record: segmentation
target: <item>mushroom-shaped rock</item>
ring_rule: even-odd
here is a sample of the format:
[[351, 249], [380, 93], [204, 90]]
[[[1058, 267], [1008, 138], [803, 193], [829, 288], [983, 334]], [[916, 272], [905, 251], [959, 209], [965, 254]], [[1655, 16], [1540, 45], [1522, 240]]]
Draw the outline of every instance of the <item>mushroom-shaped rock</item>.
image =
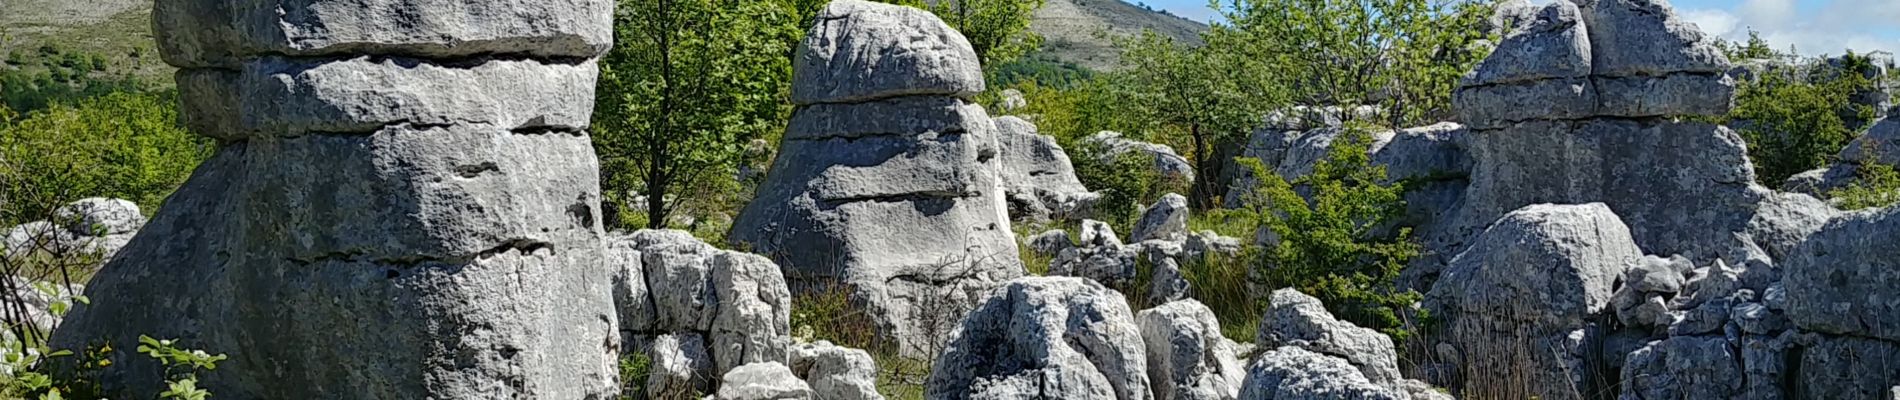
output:
[[934, 399], [1098, 399], [1143, 400], [1153, 397], [1146, 367], [1147, 359], [1145, 345], [1122, 295], [1095, 282], [1081, 278], [1031, 277], [1016, 280], [990, 294], [953, 334], [951, 343], [937, 360], [926, 383], [926, 397]]
[[815, 17], [816, 23], [797, 52], [793, 78], [792, 101], [797, 104], [836, 103], [854, 103], [890, 97], [924, 95], [969, 98], [985, 90], [985, 85], [979, 60], [969, 41], [929, 12], [859, 0], [838, 0], [832, 2]]

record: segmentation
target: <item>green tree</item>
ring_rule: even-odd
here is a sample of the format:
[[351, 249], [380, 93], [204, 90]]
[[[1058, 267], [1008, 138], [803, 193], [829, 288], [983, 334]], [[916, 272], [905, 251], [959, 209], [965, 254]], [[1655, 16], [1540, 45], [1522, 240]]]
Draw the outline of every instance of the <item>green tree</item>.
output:
[[1779, 58], [1781, 54], [1773, 49], [1760, 35], [1758, 31], [1749, 29], [1749, 37], [1745, 42], [1731, 43], [1721, 43], [1729, 59], [1739, 61], [1743, 60], [1766, 59]]
[[[1403, 266], [1423, 251], [1411, 241], [1409, 228], [1394, 228], [1405, 213], [1402, 185], [1387, 182], [1386, 168], [1372, 163], [1367, 152], [1372, 136], [1363, 128], [1346, 129], [1311, 175], [1288, 182], [1267, 170], [1256, 160], [1245, 160], [1262, 182], [1245, 209], [1223, 212], [1220, 217], [1238, 216], [1257, 222], [1259, 229], [1277, 242], [1259, 250], [1253, 274], [1271, 288], [1292, 287], [1322, 300], [1330, 311], [1358, 325], [1378, 329], [1401, 340], [1410, 335], [1400, 317], [1402, 311], [1421, 298], [1416, 292], [1398, 290], [1394, 282]], [[1311, 199], [1304, 198], [1292, 189], [1297, 184], [1311, 188]]]
[[[1148, 31], [1134, 38], [1122, 41], [1124, 63], [1128, 68], [1124, 75], [1129, 88], [1126, 100], [1134, 105], [1134, 114], [1143, 116], [1161, 131], [1185, 135], [1191, 150], [1187, 152], [1200, 176], [1210, 178], [1218, 174], [1222, 161], [1215, 156], [1215, 145], [1243, 138], [1273, 106], [1284, 103], [1282, 92], [1270, 91], [1268, 77], [1259, 74], [1265, 70], [1254, 59], [1234, 50], [1238, 46], [1222, 41], [1226, 36], [1211, 36], [1209, 45], [1192, 48], [1176, 44], [1170, 38]], [[1191, 202], [1205, 206], [1218, 196], [1215, 179], [1197, 179], [1190, 191]]]
[[603, 188], [616, 203], [625, 202], [628, 193], [638, 192], [646, 195], [645, 227], [664, 228], [669, 217], [684, 201], [701, 202], [710, 199], [687, 197], [683, 193], [731, 193], [734, 172], [748, 153], [746, 147], [753, 140], [782, 130], [789, 110], [787, 104], [792, 50], [801, 33], [796, 2], [738, 0], [621, 0], [616, 15], [616, 48], [602, 60], [602, 74], [598, 91], [596, 146], [602, 156]]
[[1794, 175], [1827, 165], [1856, 133], [1857, 128], [1848, 126], [1847, 119], [1872, 120], [1872, 108], [1852, 103], [1854, 93], [1872, 86], [1870, 81], [1859, 73], [1818, 64], [1815, 72], [1803, 80], [1783, 74], [1766, 74], [1755, 81], [1742, 84], [1734, 107], [1728, 118], [1747, 142], [1750, 155], [1762, 182], [1777, 185]]
[[1241, 47], [1235, 51], [1265, 62], [1277, 85], [1300, 96], [1294, 99], [1298, 104], [1340, 107], [1337, 117], [1343, 121], [1355, 120], [1355, 106], [1379, 105], [1382, 109], [1380, 121], [1370, 121], [1392, 129], [1444, 120], [1450, 113], [1450, 94], [1459, 78], [1489, 54], [1472, 45], [1485, 38], [1480, 27], [1493, 12], [1485, 2], [1424, 0], [1213, 0], [1210, 4], [1223, 11], [1232, 28], [1211, 30], [1212, 34], [1237, 36], [1229, 41]]
[[[1043, 39], [1029, 29], [1034, 12], [1044, 5], [1044, 0], [934, 0], [927, 8], [969, 39], [979, 58], [986, 65], [1004, 64], [1040, 47]], [[917, 0], [899, 0], [894, 2], [913, 1]]]
[[[73, 106], [57, 105], [30, 114], [13, 123], [0, 122], [0, 178], [5, 180], [0, 199], [49, 199], [39, 207], [57, 207], [49, 202], [78, 200], [57, 199], [50, 195], [121, 198], [133, 201], [149, 212], [169, 196], [210, 153], [215, 145], [205, 138], [194, 135], [177, 125], [175, 102], [169, 93], [116, 93], [80, 101]], [[9, 204], [7, 215], [0, 215], [0, 226], [23, 222], [15, 219], [43, 215], [45, 210], [24, 210], [23, 206]]]

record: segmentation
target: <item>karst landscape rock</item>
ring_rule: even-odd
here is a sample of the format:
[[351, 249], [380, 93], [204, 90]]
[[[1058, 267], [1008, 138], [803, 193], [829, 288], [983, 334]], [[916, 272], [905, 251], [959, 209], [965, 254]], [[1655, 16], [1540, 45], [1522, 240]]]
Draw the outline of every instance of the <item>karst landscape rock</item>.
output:
[[[791, 51], [788, 115], [769, 167], [721, 243], [681, 230], [610, 231], [593, 126], [600, 58], [613, 48], [615, 3], [607, 0], [157, 0], [151, 17], [163, 60], [174, 67], [181, 122], [216, 150], [150, 217], [129, 199], [87, 198], [59, 207], [50, 219], [9, 227], [0, 256], [76, 251], [99, 256], [97, 275], [68, 291], [35, 292], [25, 277], [8, 277], [9, 311], [47, 330], [56, 348], [115, 348], [96, 383], [119, 399], [166, 391], [172, 367], [134, 351], [151, 335], [230, 355], [193, 382], [221, 399], [565, 399], [880, 400], [885, 398], [1190, 400], [1285, 399], [1900, 399], [1900, 206], [1847, 212], [1815, 196], [1851, 183], [1854, 168], [1899, 160], [1866, 152], [1894, 139], [1900, 120], [1884, 116], [1825, 169], [1796, 176], [1782, 192], [1760, 183], [1743, 135], [1713, 120], [1734, 108], [1736, 62], [1665, 0], [1561, 0], [1499, 4], [1491, 53], [1451, 91], [1451, 122], [1372, 133], [1365, 157], [1407, 188], [1403, 213], [1424, 253], [1405, 266], [1396, 285], [1420, 294], [1404, 315], [1405, 333], [1354, 324], [1310, 289], [1261, 287], [1254, 277], [1208, 276], [1207, 262], [1253, 257], [1281, 240], [1265, 229], [1239, 239], [1199, 227], [1201, 203], [1245, 206], [1262, 180], [1312, 177], [1351, 127], [1337, 115], [1380, 110], [1312, 107], [1277, 111], [1229, 150], [1264, 165], [1265, 176], [1229, 168], [1203, 172], [1173, 148], [1110, 131], [1066, 139], [1095, 150], [1085, 153], [1039, 131], [1037, 115], [991, 115], [983, 59], [969, 38], [927, 10], [860, 0], [830, 0]], [[1225, 193], [1156, 195], [1122, 219], [1102, 207], [1116, 192], [1087, 186], [1077, 166], [1131, 154], [1154, 160], [1142, 172], [1173, 181], [1216, 180]], [[812, 338], [812, 330], [845, 326], [870, 346]], [[1249, 302], [1247, 319], [1217, 312], [1216, 301]], [[1024, 92], [1011, 90], [998, 113], [1028, 110]], [[1208, 298], [1224, 284], [1246, 287], [1240, 298]], [[830, 316], [800, 308], [838, 295]], [[85, 360], [53, 360], [50, 367], [83, 371]]]

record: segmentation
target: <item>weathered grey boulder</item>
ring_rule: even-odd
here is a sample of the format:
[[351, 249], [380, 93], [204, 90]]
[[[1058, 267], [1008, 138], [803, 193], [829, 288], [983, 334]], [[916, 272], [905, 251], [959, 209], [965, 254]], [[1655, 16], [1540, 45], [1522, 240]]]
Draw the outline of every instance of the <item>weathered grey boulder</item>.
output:
[[1900, 118], [1890, 116], [1874, 124], [1866, 133], [1850, 142], [1839, 154], [1838, 160], [1842, 164], [1856, 165], [1867, 160], [1888, 165], [1900, 165]]
[[71, 297], [84, 291], [84, 285], [68, 286], [51, 282], [44, 282], [53, 293], [42, 292], [33, 281], [17, 276], [1, 277], [10, 281], [7, 285], [12, 289], [11, 293], [0, 294], [8, 307], [19, 307], [19, 322], [27, 325], [21, 328], [40, 330], [51, 330], [61, 322], [61, 316], [52, 313], [52, 304], [56, 302], [66, 302], [69, 306], [78, 302]]
[[1131, 232], [1128, 242], [1136, 243], [1154, 240], [1183, 241], [1189, 234], [1187, 224], [1190, 212], [1186, 197], [1170, 192], [1145, 210]]
[[1001, 100], [999, 106], [1001, 112], [1013, 112], [1022, 110], [1028, 106], [1027, 100], [1021, 91], [1013, 88], [1000, 91]]
[[720, 376], [732, 368], [749, 363], [786, 361], [789, 347], [791, 295], [778, 266], [761, 256], [721, 250], [699, 241], [684, 231], [644, 230], [630, 234], [610, 234], [606, 241], [606, 265], [614, 271], [614, 298], [621, 320], [621, 333], [630, 350], [658, 335], [671, 334], [681, 338], [691, 337], [706, 340], [702, 345], [714, 362], [699, 373], [706, 376]]
[[942, 96], [969, 99], [986, 88], [977, 56], [967, 39], [930, 13], [859, 0], [839, 0], [831, 3], [815, 17], [816, 23], [797, 52], [794, 68], [792, 101], [797, 104], [848, 103], [902, 96]]
[[714, 398], [718, 400], [806, 400], [815, 399], [812, 389], [807, 383], [794, 375], [791, 369], [778, 362], [763, 362], [743, 365], [735, 368], [723, 375], [720, 387]]
[[904, 354], [924, 357], [941, 345], [929, 338], [947, 336], [948, 324], [922, 323], [929, 320], [953, 320], [983, 293], [1023, 273], [1008, 215], [996, 125], [983, 109], [967, 100], [983, 88], [981, 69], [967, 41], [927, 11], [893, 5], [849, 0], [832, 2], [820, 15], [798, 52], [794, 68], [793, 102], [799, 105], [771, 169], [752, 202], [735, 220], [730, 241], [777, 261], [794, 288], [849, 285], [853, 304], [875, 319], [878, 335], [893, 340]]
[[1258, 345], [1278, 348], [1295, 347], [1346, 360], [1359, 370], [1372, 383], [1392, 389], [1400, 389], [1401, 376], [1395, 347], [1391, 338], [1372, 329], [1359, 327], [1337, 319], [1327, 311], [1319, 300], [1292, 289], [1281, 289], [1272, 293], [1266, 314], [1262, 319], [1255, 341]]
[[1148, 377], [1156, 400], [1218, 400], [1235, 398], [1246, 373], [1236, 355], [1234, 345], [1222, 335], [1219, 322], [1212, 311], [1197, 301], [1191, 299], [1171, 302], [1137, 313], [1136, 320], [1146, 347]]
[[1081, 228], [1080, 246], [1072, 247], [1059, 251], [1051, 263], [1049, 274], [1056, 276], [1069, 276], [1087, 278], [1110, 286], [1124, 287], [1137, 278], [1138, 270], [1137, 258], [1140, 253], [1138, 248], [1124, 245], [1107, 224], [1099, 221], [1083, 220]]
[[1065, 250], [1075, 247], [1076, 243], [1071, 238], [1067, 231], [1060, 229], [1054, 229], [1029, 237], [1026, 244], [1039, 255], [1052, 257], [1060, 253]]
[[[592, 62], [611, 42], [611, 1], [495, 1], [287, 0], [264, 4], [211, 0], [168, 0], [154, 6], [154, 34], [168, 62], [180, 67], [181, 113], [194, 129], [225, 142], [91, 281], [88, 298], [54, 334], [53, 346], [136, 348], [140, 335], [177, 339], [180, 345], [233, 356], [200, 377], [199, 386], [229, 398], [591, 398], [616, 394], [615, 362], [622, 351], [608, 270], [603, 267], [598, 165], [586, 128], [594, 94]], [[115, 398], [144, 396], [161, 391], [164, 366], [136, 352], [121, 352], [100, 381]]]
[[1029, 277], [1018, 279], [992, 293], [956, 330], [951, 344], [937, 361], [926, 384], [926, 397], [934, 399], [1042, 399], [1046, 398], [1149, 399], [1153, 396], [1146, 366], [1147, 358], [1144, 342], [1122, 295], [1086, 279]]
[[1010, 205], [1011, 217], [1017, 220], [1071, 219], [1088, 216], [1094, 204], [1101, 199], [1101, 195], [1090, 191], [1078, 180], [1068, 155], [1051, 137], [1038, 134], [1034, 125], [1017, 117], [1000, 117], [995, 120], [1001, 152], [1000, 171]]
[[1678, 16], [1667, 1], [1649, 0], [1584, 0], [1578, 2], [1589, 29], [1589, 36], [1593, 51], [1592, 70], [1597, 75], [1621, 77], [1642, 76], [1660, 76], [1673, 73], [1725, 74], [1729, 67], [1729, 61], [1719, 47], [1715, 37], [1703, 33], [1691, 23]]
[[874, 360], [869, 353], [862, 350], [836, 346], [828, 342], [821, 342], [799, 345], [791, 349], [789, 366], [798, 378], [810, 384], [814, 399], [837, 400], [881, 400], [885, 397], [878, 393], [876, 384], [878, 371]]
[[1188, 299], [1190, 295], [1191, 284], [1184, 275], [1178, 262], [1171, 258], [1164, 258], [1152, 262], [1152, 274], [1149, 278], [1147, 297], [1148, 304], [1164, 304], [1180, 300]]
[[1316, 353], [1297, 347], [1290, 346], [1271, 350], [1255, 358], [1250, 365], [1239, 396], [1239, 400], [1310, 400], [1331, 399], [1354, 400], [1395, 400], [1408, 398], [1403, 394], [1372, 383], [1345, 360]]
[[1900, 253], [1900, 207], [1852, 213], [1835, 219], [1800, 245], [1784, 263], [1787, 315], [1801, 328], [1812, 331], [1900, 341], [1900, 318], [1889, 317], [1900, 315], [1900, 301], [1895, 300], [1894, 289], [1900, 286], [1900, 268], [1894, 268], [1895, 255]]
[[1805, 338], [1806, 345], [1800, 348], [1792, 398], [1815, 399], [1877, 399], [1890, 394], [1892, 386], [1900, 386], [1900, 342], [1845, 336], [1838, 337], [1821, 335]]
[[682, 398], [710, 391], [713, 386], [713, 375], [706, 373], [712, 370], [713, 361], [704, 344], [704, 338], [693, 333], [679, 335], [663, 334], [654, 337], [647, 346], [646, 353], [650, 367], [649, 375], [645, 379], [646, 396], [653, 398]]
[[1196, 173], [1192, 164], [1188, 159], [1176, 153], [1174, 149], [1165, 145], [1138, 141], [1125, 138], [1118, 132], [1104, 131], [1083, 139], [1083, 145], [1093, 147], [1100, 150], [1095, 154], [1098, 162], [1112, 163], [1125, 155], [1153, 158], [1156, 176], [1184, 183], [1195, 181]]
[[[1258, 160], [1266, 171], [1271, 172], [1282, 163], [1289, 149], [1300, 136], [1302, 132], [1297, 130], [1261, 129], [1253, 132], [1237, 158]], [[1224, 206], [1231, 209], [1239, 208], [1254, 200], [1248, 198], [1259, 184], [1258, 177], [1254, 176], [1254, 172], [1236, 161], [1229, 161], [1224, 170], [1229, 172], [1228, 177], [1222, 180], [1228, 183], [1228, 190], [1223, 199]]]
[[101, 236], [134, 233], [145, 224], [146, 219], [136, 204], [128, 200], [100, 198], [87, 198], [63, 206], [55, 211], [55, 219], [66, 224], [66, 229], [77, 234], [91, 236], [96, 235]]
[[[1592, 340], [1586, 328], [1609, 308], [1614, 280], [1629, 266], [1641, 261], [1642, 254], [1630, 236], [1630, 231], [1606, 205], [1594, 203], [1586, 205], [1535, 205], [1507, 214], [1478, 237], [1469, 249], [1455, 259], [1427, 296], [1424, 306], [1442, 319], [1444, 328], [1438, 336], [1463, 356], [1460, 368], [1468, 389], [1484, 393], [1535, 396], [1547, 399], [1578, 398], [1590, 392], [1588, 371], [1577, 368], [1587, 361], [1576, 355], [1579, 348], [1590, 347]], [[1523, 386], [1509, 387], [1510, 382], [1523, 382]]]
[[1622, 399], [1641, 400], [1683, 399], [1724, 399], [1737, 398], [1745, 392], [1747, 379], [1743, 369], [1743, 359], [1725, 338], [1718, 336], [1712, 337], [1678, 336], [1651, 344], [1630, 354], [1622, 368]]

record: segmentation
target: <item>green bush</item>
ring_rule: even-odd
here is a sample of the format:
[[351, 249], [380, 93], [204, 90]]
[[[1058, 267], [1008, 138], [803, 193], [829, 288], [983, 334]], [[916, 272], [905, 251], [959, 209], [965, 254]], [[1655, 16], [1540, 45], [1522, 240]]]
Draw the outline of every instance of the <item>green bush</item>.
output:
[[[1326, 159], [1318, 163], [1313, 174], [1290, 183], [1269, 172], [1256, 160], [1243, 160], [1262, 180], [1247, 208], [1229, 211], [1227, 215], [1250, 219], [1277, 238], [1276, 243], [1258, 251], [1253, 260], [1253, 278], [1271, 288], [1294, 288], [1322, 300], [1331, 312], [1356, 325], [1378, 329], [1401, 341], [1411, 336], [1400, 316], [1422, 297], [1415, 292], [1398, 290], [1394, 282], [1403, 266], [1421, 253], [1421, 247], [1411, 241], [1409, 228], [1388, 229], [1404, 216], [1403, 188], [1397, 184], [1387, 184], [1386, 168], [1371, 163], [1367, 150], [1372, 138], [1364, 129], [1350, 129], [1332, 146]], [[1302, 198], [1292, 187], [1297, 184], [1311, 188], [1312, 199]]]
[[[196, 166], [209, 156], [215, 145], [208, 139], [191, 134], [177, 124], [177, 112], [170, 94], [115, 93], [96, 98], [84, 100], [73, 106], [57, 105], [30, 114], [14, 123], [0, 123], [0, 179], [8, 180], [0, 188], [0, 198], [17, 199], [51, 198], [46, 193], [61, 193], [84, 197], [110, 197], [132, 200], [149, 214], [186, 179]], [[18, 212], [0, 216], [0, 226], [21, 223], [23, 216], [42, 215], [44, 210], [13, 210]], [[44, 204], [39, 207], [55, 207], [59, 204]]]
[[1155, 169], [1154, 156], [1143, 152], [1127, 152], [1111, 158], [1109, 162], [1102, 162], [1098, 155], [1108, 150], [1094, 145], [1080, 145], [1071, 157], [1079, 180], [1088, 188], [1102, 193], [1103, 197], [1094, 206], [1093, 219], [1105, 222], [1115, 227], [1129, 227], [1133, 225], [1142, 209], [1169, 193], [1183, 193], [1187, 187], [1187, 183], [1161, 176]]
[[1871, 82], [1852, 67], [1845, 71], [1820, 64], [1805, 80], [1778, 74], [1767, 74], [1758, 81], [1744, 83], [1740, 88], [1735, 107], [1727, 119], [1739, 127], [1739, 132], [1748, 143], [1749, 155], [1762, 182], [1776, 187], [1794, 175], [1828, 165], [1860, 127], [1849, 127], [1848, 119], [1872, 120], [1873, 109], [1853, 104], [1850, 100], [1854, 94], [1871, 86]]
[[1900, 173], [1892, 166], [1875, 162], [1870, 159], [1862, 163], [1856, 171], [1856, 180], [1848, 186], [1828, 193], [1829, 197], [1836, 201], [1836, 206], [1845, 210], [1856, 210], [1888, 207], [1900, 203]]

